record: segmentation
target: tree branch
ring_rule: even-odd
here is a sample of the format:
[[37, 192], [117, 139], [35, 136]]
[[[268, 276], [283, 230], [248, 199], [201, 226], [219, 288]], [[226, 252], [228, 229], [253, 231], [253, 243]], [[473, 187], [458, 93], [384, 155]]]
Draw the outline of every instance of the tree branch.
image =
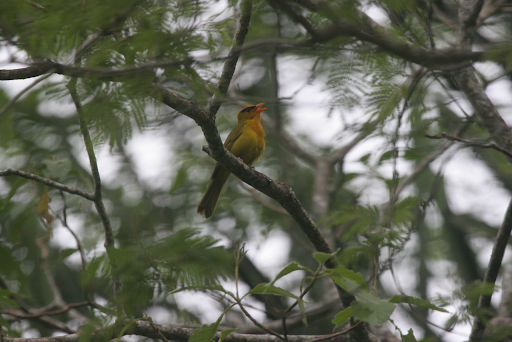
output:
[[[73, 308], [77, 305], [71, 305], [65, 302], [62, 295], [59, 287], [52, 273], [48, 264], [48, 257], [50, 253], [48, 248], [46, 244], [50, 237], [49, 230], [45, 235], [35, 239], [36, 244], [37, 244], [41, 251], [41, 255], [40, 259], [43, 272], [51, 289], [53, 296], [53, 301], [49, 305], [42, 309], [42, 313], [39, 313], [40, 316], [44, 316], [55, 315], [55, 313], [45, 314], [46, 308], [56, 306], [60, 307], [62, 309], [56, 311], [63, 311], [60, 313], [68, 312], [73, 317], [80, 320], [81, 322], [85, 322], [87, 318]], [[87, 305], [88, 301], [84, 303], [79, 303], [78, 307], [79, 306]]]
[[10, 310], [6, 310], [0, 311], [0, 313], [13, 316], [18, 318], [27, 319], [35, 318], [43, 316], [47, 316], [58, 315], [65, 313], [75, 308], [90, 305], [90, 302], [80, 302], [76, 303], [71, 303], [64, 306], [61, 309], [52, 311], [45, 311], [30, 313], [25, 314], [17, 311]]
[[[174, 109], [182, 108], [186, 111], [181, 114], [191, 117], [201, 128], [209, 146], [204, 146], [203, 150], [219, 163], [224, 166], [237, 177], [246, 183], [275, 200], [287, 211], [314, 246], [317, 251], [328, 253], [332, 253], [331, 249], [308, 213], [301, 204], [290, 187], [283, 183], [276, 183], [267, 176], [249, 167], [236, 157], [224, 147], [216, 126], [214, 120], [203, 110], [193, 103], [183, 99], [161, 86], [153, 86], [152, 93], [154, 97], [162, 100], [162, 102]], [[345, 292], [341, 290], [340, 297], [344, 305], [348, 307], [353, 300], [353, 296]], [[326, 267], [331, 268], [336, 268], [336, 260], [329, 259], [326, 263]], [[362, 324], [360, 327], [365, 328]]]
[[[180, 342], [187, 342], [195, 329], [190, 328], [178, 327], [168, 325], [152, 324], [144, 320], [124, 321], [124, 326], [120, 324], [116, 324], [105, 328], [96, 330], [88, 335], [91, 341], [103, 342], [123, 336], [130, 335], [137, 335], [155, 339], [162, 339], [160, 333], [169, 340]], [[287, 335], [288, 342], [310, 342], [323, 340], [329, 342], [358, 342], [346, 335], [332, 334], [328, 335]], [[62, 336], [58, 336], [35, 338], [16, 338], [4, 337], [4, 342], [78, 342], [82, 334], [76, 333]], [[228, 342], [276, 342], [281, 341], [278, 337], [266, 334], [253, 335], [232, 333], [222, 340]], [[215, 340], [219, 339], [221, 333], [216, 333]], [[374, 337], [372, 341], [378, 341]]]
[[464, 1], [459, 1], [459, 22], [460, 26], [459, 37], [461, 40], [462, 45], [471, 44], [474, 34], [476, 27], [477, 20], [484, 3], [484, 0], [466, 0]]
[[484, 51], [471, 52], [458, 48], [449, 48], [432, 50], [414, 46], [407, 42], [380, 32], [375, 32], [373, 28], [369, 31], [350, 23], [340, 23], [319, 31], [315, 38], [302, 40], [274, 39], [262, 39], [237, 47], [232, 47], [230, 53], [234, 54], [221, 58], [216, 58], [200, 62], [191, 58], [177, 61], [165, 61], [155, 62], [115, 69], [99, 67], [83, 67], [75, 65], [67, 65], [49, 61], [41, 62], [28, 67], [16, 69], [0, 69], [0, 80], [12, 80], [25, 79], [40, 76], [55, 68], [54, 73], [75, 77], [95, 77], [101, 79], [113, 81], [122, 81], [127, 76], [138, 74], [159, 68], [170, 68], [197, 63], [210, 63], [237, 58], [242, 53], [272, 49], [281, 51], [293, 49], [300, 49], [321, 43], [325, 43], [331, 40], [344, 35], [351, 35], [363, 41], [372, 43], [391, 53], [410, 61], [427, 67], [432, 70], [452, 70], [471, 61], [487, 61]]
[[[483, 282], [494, 286], [503, 260], [503, 256], [505, 252], [512, 229], [512, 200], [511, 200], [507, 209], [504, 220], [497, 233], [489, 263], [484, 276]], [[482, 313], [476, 316], [472, 331], [470, 337], [470, 341], [479, 341], [483, 339], [486, 321], [490, 318], [488, 314]], [[490, 308], [492, 294], [490, 295], [480, 295], [478, 303], [478, 310], [485, 310]]]
[[66, 192], [73, 194], [78, 195], [91, 201], [94, 201], [94, 195], [79, 189], [65, 185], [55, 181], [33, 174], [20, 170], [13, 169], [9, 168], [8, 170], [0, 171], [0, 177], [11, 176], [18, 176], [29, 179]]
[[511, 311], [512, 293], [512, 264], [506, 264], [504, 267], [502, 285], [502, 293], [501, 300], [499, 306], [498, 313], [498, 317], [506, 317], [510, 318], [512, 315]]
[[[308, 44], [314, 44], [323, 43], [344, 35], [352, 36], [363, 41], [375, 44], [384, 50], [411, 62], [433, 69], [448, 69], [459, 68], [465, 64], [467, 67], [469, 61], [476, 61], [483, 58], [483, 52], [471, 52], [466, 49], [456, 48], [449, 48], [440, 50], [432, 49], [428, 49], [414, 45], [405, 39], [392, 34], [388, 34], [386, 29], [373, 21], [365, 14], [361, 12], [359, 14], [361, 18], [360, 22], [349, 21], [342, 18], [333, 16], [334, 10], [329, 9], [326, 2], [313, 3], [312, 1], [304, 0], [300, 0], [299, 3], [310, 10], [317, 11], [322, 9], [322, 13], [327, 15], [333, 23], [329, 26], [321, 29], [315, 29]], [[309, 22], [305, 27], [308, 32], [311, 30]], [[282, 0], [275, 0], [278, 6]], [[295, 22], [297, 18], [291, 17]]]
[[86, 149], [88, 155], [95, 188], [94, 193], [94, 200], [95, 207], [102, 222], [105, 234], [105, 241], [104, 245], [110, 260], [113, 274], [113, 278], [115, 299], [115, 304], [121, 316], [124, 312], [123, 305], [119, 297], [119, 293], [121, 289], [121, 282], [119, 277], [117, 274], [117, 262], [112, 252], [115, 250], [115, 241], [109, 217], [102, 199], [102, 185], [93, 145], [86, 120], [84, 116], [81, 103], [76, 90], [76, 78], [72, 78], [68, 85], [69, 91], [76, 108], [81, 132], [83, 136]]
[[223, 98], [227, 92], [236, 67], [237, 62], [247, 34], [251, 18], [252, 4], [252, 0], [243, 0], [241, 3], [241, 11], [236, 32], [233, 41], [233, 43], [223, 68], [222, 73], [217, 88], [219, 93], [212, 96], [208, 104], [207, 110], [210, 117], [214, 118], [222, 103]]
[[456, 141], [461, 142], [469, 146], [473, 146], [483, 148], [489, 148], [494, 149], [506, 155], [507, 157], [512, 158], [512, 152], [505, 149], [493, 142], [488, 142], [488, 143], [461, 138], [459, 137], [450, 135], [446, 133], [441, 133], [433, 136], [431, 135], [426, 135], [426, 137], [433, 139], [440, 139], [445, 138], [452, 141]]
[[467, 99], [471, 104], [480, 120], [481, 123], [489, 133], [491, 138], [499, 145], [506, 150], [512, 151], [512, 135], [510, 129], [486, 94], [482, 86], [476, 77], [473, 70], [469, 68], [467, 68], [453, 74], [453, 76], [458, 85], [465, 94]]
[[[36, 320], [49, 328], [54, 329], [71, 334], [75, 333], [76, 331], [68, 327], [62, 322], [47, 316], [38, 316], [30, 319]], [[15, 295], [9, 295], [9, 298], [15, 301], [22, 311], [28, 314], [33, 313], [33, 311], [19, 296]], [[10, 289], [4, 279], [0, 277], [0, 288], [8, 290]]]
[[54, 70], [50, 69], [47, 74], [41, 77], [34, 81], [15, 95], [14, 97], [10, 99], [6, 105], [1, 109], [0, 110], [0, 118], [7, 113], [10, 108], [18, 101], [18, 99], [31, 89], [41, 82], [45, 80], [51, 76]]

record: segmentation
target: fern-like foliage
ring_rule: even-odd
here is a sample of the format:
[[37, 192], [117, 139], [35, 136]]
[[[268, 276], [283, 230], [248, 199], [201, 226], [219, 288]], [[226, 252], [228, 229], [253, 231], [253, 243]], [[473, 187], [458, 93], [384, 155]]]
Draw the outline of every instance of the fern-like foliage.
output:
[[340, 109], [343, 113], [358, 107], [363, 108], [373, 116], [377, 116], [384, 119], [391, 115], [401, 100], [402, 92], [400, 88], [400, 82], [404, 74], [404, 63], [384, 53], [365, 53], [357, 51], [343, 53], [335, 59], [331, 59], [327, 65], [330, 69], [327, 85], [327, 89], [332, 93], [331, 107]]
[[[114, 253], [118, 263], [117, 271], [114, 267], [113, 272], [117, 272], [121, 277], [123, 286], [121, 295], [129, 307], [125, 308], [131, 312], [141, 309], [155, 296], [161, 296], [177, 288], [194, 288], [199, 290], [215, 286], [220, 279], [226, 279], [234, 271], [234, 259], [232, 253], [221, 247], [216, 247], [216, 240], [208, 236], [200, 236], [196, 229], [184, 229], [147, 246], [143, 240], [140, 244], [118, 248]], [[104, 258], [104, 264], [109, 259]]]

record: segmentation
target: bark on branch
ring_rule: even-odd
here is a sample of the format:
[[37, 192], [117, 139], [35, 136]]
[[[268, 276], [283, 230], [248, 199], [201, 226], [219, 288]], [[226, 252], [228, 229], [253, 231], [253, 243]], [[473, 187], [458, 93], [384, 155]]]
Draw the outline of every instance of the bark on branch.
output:
[[[156, 339], [162, 339], [162, 335], [169, 340], [179, 342], [187, 342], [195, 329], [166, 325], [152, 324], [145, 320], [138, 320], [134, 321], [124, 321], [102, 329], [95, 330], [88, 336], [91, 341], [100, 342], [105, 342], [122, 336], [135, 335]], [[358, 342], [346, 335], [287, 335], [288, 342], [315, 342], [319, 341], [334, 342]], [[78, 342], [81, 336], [80, 332], [61, 336], [35, 338], [16, 338], [4, 337], [4, 342]], [[275, 336], [266, 334], [250, 335], [246, 334], [232, 333], [222, 340], [228, 342], [276, 342], [281, 340]], [[221, 333], [217, 333], [214, 339], [218, 340]], [[371, 341], [378, 341], [373, 336]]]

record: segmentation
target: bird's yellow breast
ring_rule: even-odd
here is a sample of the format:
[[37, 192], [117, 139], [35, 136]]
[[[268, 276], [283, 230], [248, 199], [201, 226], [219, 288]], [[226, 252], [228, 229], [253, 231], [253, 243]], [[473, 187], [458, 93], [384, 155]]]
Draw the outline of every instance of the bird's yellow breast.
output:
[[259, 121], [260, 120], [249, 120], [239, 123], [241, 132], [241, 133], [235, 141], [229, 150], [236, 156], [241, 158], [246, 165], [252, 166], [256, 164], [262, 157], [265, 147], [264, 137], [265, 133]]

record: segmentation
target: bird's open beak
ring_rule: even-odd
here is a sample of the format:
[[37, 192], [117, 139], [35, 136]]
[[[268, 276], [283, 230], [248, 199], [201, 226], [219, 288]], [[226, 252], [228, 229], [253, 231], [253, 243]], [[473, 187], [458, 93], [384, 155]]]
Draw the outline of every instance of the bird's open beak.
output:
[[264, 103], [259, 103], [261, 104], [257, 104], [255, 107], [255, 113], [259, 113], [267, 109], [268, 108], [261, 108], [259, 107], [263, 106]]

